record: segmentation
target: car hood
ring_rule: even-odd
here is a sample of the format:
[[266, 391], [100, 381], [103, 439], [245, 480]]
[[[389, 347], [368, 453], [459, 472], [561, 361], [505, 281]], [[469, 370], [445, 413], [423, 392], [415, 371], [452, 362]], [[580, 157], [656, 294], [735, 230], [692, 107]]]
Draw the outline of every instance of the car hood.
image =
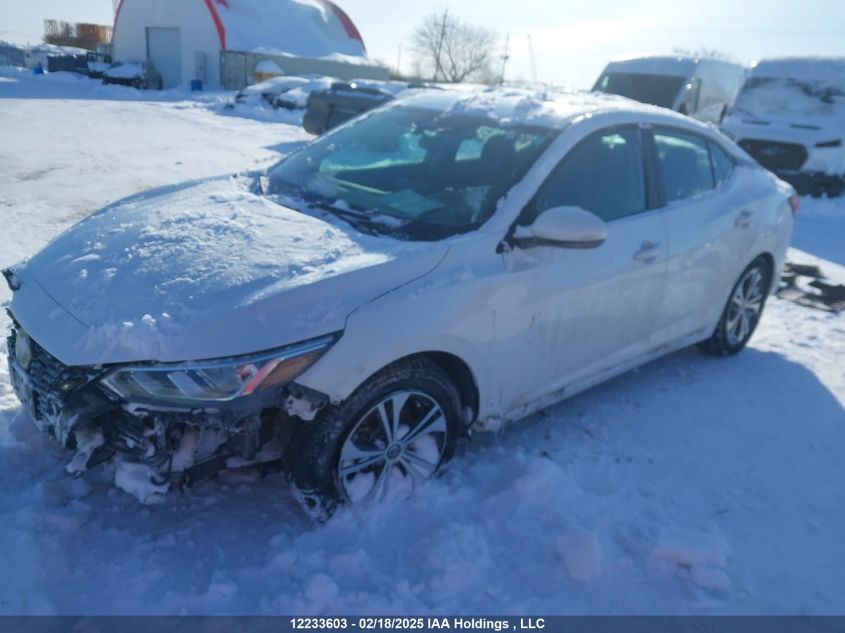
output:
[[137, 195], [105, 208], [64, 233], [15, 272], [21, 286], [13, 297], [12, 312], [23, 328], [48, 351], [70, 366], [145, 361], [168, 362], [217, 358], [262, 351], [343, 329], [347, 315], [363, 304], [434, 269], [449, 249], [445, 243], [414, 243], [360, 233], [341, 220], [328, 215], [328, 220], [288, 208], [252, 191], [253, 178], [226, 178], [195, 182]]

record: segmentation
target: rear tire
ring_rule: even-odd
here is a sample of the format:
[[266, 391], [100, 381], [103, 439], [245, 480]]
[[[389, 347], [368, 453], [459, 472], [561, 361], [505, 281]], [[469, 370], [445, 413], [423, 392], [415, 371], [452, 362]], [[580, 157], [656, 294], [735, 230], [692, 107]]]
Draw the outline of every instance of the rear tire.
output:
[[461, 403], [459, 393], [444, 371], [426, 357], [398, 361], [372, 377], [342, 404], [328, 406], [312, 421], [300, 421], [286, 453], [289, 478], [294, 495], [308, 515], [319, 521], [326, 521], [341, 504], [363, 506], [412, 493], [421, 482], [434, 476], [452, 456], [461, 425]]
[[733, 288], [718, 324], [712, 336], [698, 345], [701, 350], [711, 355], [724, 356], [736, 354], [744, 348], [753, 334], [760, 320], [771, 286], [773, 270], [769, 260], [763, 256], [759, 256], [746, 268]]

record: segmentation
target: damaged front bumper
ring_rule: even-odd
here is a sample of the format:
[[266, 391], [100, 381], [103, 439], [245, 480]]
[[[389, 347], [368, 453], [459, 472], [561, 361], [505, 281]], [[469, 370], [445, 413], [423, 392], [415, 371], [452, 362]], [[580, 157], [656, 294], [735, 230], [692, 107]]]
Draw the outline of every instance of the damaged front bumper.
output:
[[176, 406], [153, 401], [126, 401], [105, 386], [102, 380], [115, 371], [114, 367], [67, 367], [26, 335], [13, 317], [13, 328], [8, 340], [8, 361], [13, 389], [24, 408], [38, 427], [62, 446], [76, 452], [68, 465], [68, 472], [79, 474], [118, 455], [130, 460], [150, 465], [163, 476], [178, 473], [198, 474], [231, 465], [242, 465], [279, 459], [292, 433], [296, 419], [311, 419], [329, 401], [325, 396], [289, 382], [224, 402], [192, 403], [188, 406]]

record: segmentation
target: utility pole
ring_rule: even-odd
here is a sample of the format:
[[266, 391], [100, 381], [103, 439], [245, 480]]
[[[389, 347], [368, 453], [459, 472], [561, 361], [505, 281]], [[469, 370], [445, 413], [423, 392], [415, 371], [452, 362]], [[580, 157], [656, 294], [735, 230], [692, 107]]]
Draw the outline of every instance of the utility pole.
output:
[[444, 11], [435, 52], [435, 66], [434, 81], [437, 81], [438, 76], [442, 71], [442, 50], [446, 35], [448, 12], [448, 7]]
[[528, 34], [528, 42], [530, 62], [532, 78], [532, 83], [536, 84], [538, 80], [537, 75], [536, 63], [533, 45], [531, 36], [532, 35]]
[[506, 39], [504, 53], [501, 58], [502, 60], [502, 67], [501, 78], [500, 83], [504, 83], [505, 79], [507, 64], [510, 58], [509, 53], [509, 38], [510, 36], [508, 32]]

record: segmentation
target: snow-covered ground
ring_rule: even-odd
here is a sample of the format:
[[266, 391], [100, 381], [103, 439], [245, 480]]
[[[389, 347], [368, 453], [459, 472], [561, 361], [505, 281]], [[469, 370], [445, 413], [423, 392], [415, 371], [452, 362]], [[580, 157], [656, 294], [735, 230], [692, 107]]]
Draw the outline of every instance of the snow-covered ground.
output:
[[[12, 396], [5, 365], [0, 366], [0, 614], [303, 613], [845, 613], [845, 459], [845, 319], [773, 299], [749, 348], [736, 358], [714, 359], [688, 349], [616, 379], [495, 435], [478, 436], [440, 479], [429, 484], [414, 499], [359, 513], [343, 511], [323, 527], [308, 522], [290, 497], [282, 474], [233, 471], [148, 507], [114, 488], [112, 474], [100, 471], [75, 481], [62, 474], [67, 457], [39, 433]], [[116, 199], [160, 184], [266, 166], [307, 137], [297, 126], [223, 115], [221, 95], [145, 94], [63, 77], [0, 76], [0, 267], [14, 263], [87, 214]], [[835, 260], [845, 266], [845, 198], [835, 201], [804, 200], [795, 236], [795, 261]], [[845, 268], [823, 261], [825, 271], [845, 279]], [[4, 285], [0, 303], [10, 297]]]

